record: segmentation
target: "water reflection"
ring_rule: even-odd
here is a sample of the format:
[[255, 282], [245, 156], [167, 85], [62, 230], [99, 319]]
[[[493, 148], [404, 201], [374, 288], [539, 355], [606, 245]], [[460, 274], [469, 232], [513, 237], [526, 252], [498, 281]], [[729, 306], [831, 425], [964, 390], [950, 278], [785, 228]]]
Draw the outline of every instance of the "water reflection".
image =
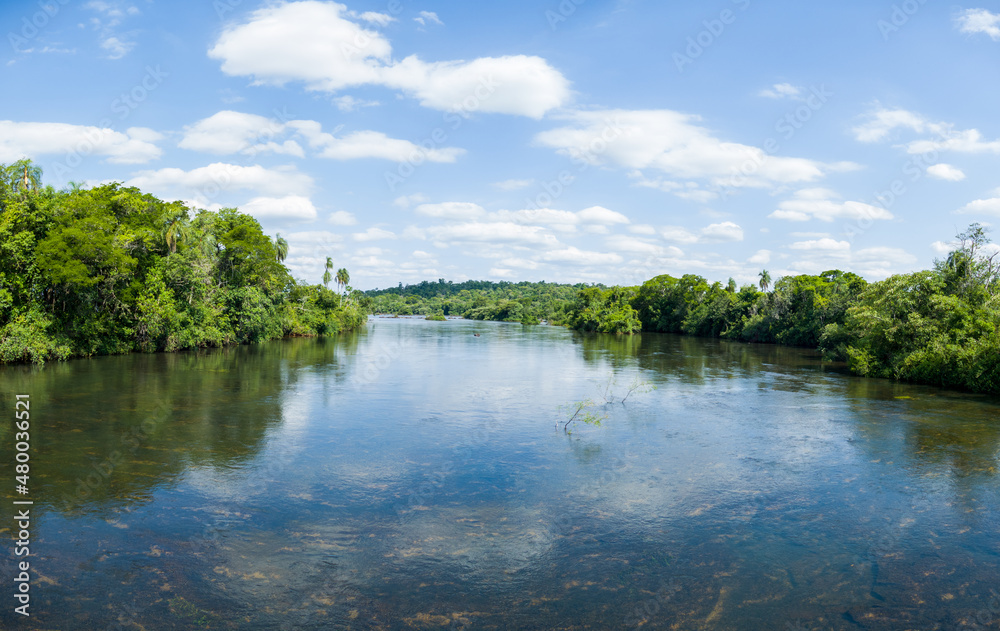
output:
[[[997, 405], [987, 399], [850, 376], [808, 351], [661, 335], [634, 337], [583, 335], [557, 328], [456, 321], [437, 323], [403, 319], [370, 323], [368, 330], [328, 341], [305, 339], [200, 353], [102, 358], [37, 368], [0, 369], [0, 392], [31, 392], [35, 415], [33, 489], [38, 515], [37, 615], [24, 628], [291, 629], [571, 628], [882, 629], [958, 626], [978, 612], [997, 573]], [[570, 437], [557, 429], [563, 405], [590, 396], [616, 376], [618, 389], [637, 376], [659, 389], [596, 409], [606, 420], [601, 428], [579, 427]], [[3, 458], [9, 462], [10, 426], [2, 427]]]

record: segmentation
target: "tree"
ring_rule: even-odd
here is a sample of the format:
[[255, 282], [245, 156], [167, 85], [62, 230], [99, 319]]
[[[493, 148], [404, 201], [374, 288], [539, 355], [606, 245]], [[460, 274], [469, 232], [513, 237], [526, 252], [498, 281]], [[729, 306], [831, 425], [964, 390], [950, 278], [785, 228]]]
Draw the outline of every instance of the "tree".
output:
[[183, 240], [186, 236], [188, 231], [188, 222], [185, 216], [177, 216], [171, 220], [166, 229], [164, 235], [165, 241], [170, 253], [175, 253], [178, 242]]
[[323, 277], [323, 283], [325, 287], [328, 287], [329, 283], [332, 279], [331, 271], [333, 267], [332, 257], [327, 257], [325, 264], [325, 271]]
[[344, 287], [346, 287], [350, 280], [350, 276], [346, 268], [340, 268], [336, 274], [336, 281], [342, 292]]
[[738, 288], [735, 280], [731, 277], [730, 277], [727, 284], [726, 291], [731, 294], [735, 294]]
[[275, 240], [275, 252], [278, 262], [283, 262], [287, 258], [288, 250], [288, 242], [278, 233]]
[[772, 280], [769, 272], [765, 269], [759, 273], [759, 285], [762, 292], [767, 292], [770, 286]]

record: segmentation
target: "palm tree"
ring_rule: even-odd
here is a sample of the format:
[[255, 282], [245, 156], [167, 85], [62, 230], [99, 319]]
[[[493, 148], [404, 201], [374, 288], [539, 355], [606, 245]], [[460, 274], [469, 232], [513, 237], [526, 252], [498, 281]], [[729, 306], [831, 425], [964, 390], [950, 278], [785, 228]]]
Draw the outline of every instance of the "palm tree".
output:
[[760, 279], [759, 284], [761, 291], [766, 292], [770, 286], [771, 282], [771, 277], [767, 269], [760, 271], [759, 276]]
[[279, 233], [276, 234], [275, 245], [276, 257], [279, 262], [283, 262], [287, 258], [288, 250], [288, 243]]
[[35, 165], [29, 160], [25, 159], [16, 162], [6, 169], [7, 173], [7, 178], [12, 192], [18, 192], [24, 194], [30, 192], [37, 192], [41, 187], [42, 170], [39, 166]]
[[323, 284], [328, 287], [329, 282], [333, 279], [330, 270], [334, 269], [333, 268], [332, 258], [327, 256], [325, 266], [325, 271], [323, 277]]
[[737, 289], [737, 284], [735, 280], [731, 277], [730, 277], [727, 284], [726, 291], [729, 293], [736, 293]]
[[165, 241], [171, 253], [175, 253], [178, 242], [184, 240], [188, 231], [188, 223], [185, 216], [179, 215], [169, 222], [165, 232]]
[[346, 268], [340, 268], [336, 274], [336, 280], [338, 285], [343, 292], [343, 288], [347, 286], [350, 280], [350, 276]]

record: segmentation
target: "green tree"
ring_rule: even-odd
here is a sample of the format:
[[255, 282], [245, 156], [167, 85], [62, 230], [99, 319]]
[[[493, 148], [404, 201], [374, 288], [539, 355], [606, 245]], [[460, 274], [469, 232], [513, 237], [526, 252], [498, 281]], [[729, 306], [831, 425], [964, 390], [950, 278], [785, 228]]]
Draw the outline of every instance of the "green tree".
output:
[[333, 267], [332, 257], [327, 257], [325, 264], [325, 271], [323, 277], [323, 285], [327, 288], [333, 277], [331, 271]]
[[772, 280], [769, 273], [766, 269], [759, 272], [759, 284], [761, 291], [766, 293], [770, 286]]
[[336, 281], [341, 291], [347, 286], [350, 281], [350, 276], [346, 268], [339, 268], [336, 273]]
[[288, 254], [288, 242], [278, 232], [275, 239], [275, 254], [278, 262], [284, 262]]

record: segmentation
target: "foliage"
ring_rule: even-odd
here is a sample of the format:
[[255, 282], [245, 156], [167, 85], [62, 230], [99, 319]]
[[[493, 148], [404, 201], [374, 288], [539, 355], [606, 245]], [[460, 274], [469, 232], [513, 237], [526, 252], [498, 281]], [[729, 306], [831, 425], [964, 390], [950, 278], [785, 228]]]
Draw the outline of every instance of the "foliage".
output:
[[588, 398], [584, 400], [578, 401], [565, 407], [569, 416], [563, 425], [563, 430], [568, 434], [572, 433], [568, 428], [573, 422], [582, 422], [586, 424], [599, 427], [606, 416], [599, 416], [592, 411], [595, 406], [594, 402]]
[[254, 218], [233, 209], [192, 212], [178, 201], [170, 203], [116, 183], [85, 189], [75, 185], [63, 191], [40, 187], [41, 170], [23, 160], [8, 167], [0, 166], [0, 362], [33, 362], [99, 354], [165, 351], [261, 341], [287, 335], [324, 335], [363, 325], [367, 301], [353, 304], [333, 292], [294, 281], [283, 263], [289, 245], [280, 235], [272, 242]]
[[544, 320], [551, 324], [564, 324], [567, 320], [567, 310], [571, 307], [578, 291], [588, 285], [562, 285], [553, 283], [469, 281], [461, 283], [446, 282], [440, 278], [436, 283], [427, 281], [416, 284], [363, 292], [372, 302], [372, 309], [378, 313], [390, 313], [398, 315], [423, 315], [442, 314], [448, 316], [461, 316], [469, 319], [517, 322], [524, 324], [537, 324]]

